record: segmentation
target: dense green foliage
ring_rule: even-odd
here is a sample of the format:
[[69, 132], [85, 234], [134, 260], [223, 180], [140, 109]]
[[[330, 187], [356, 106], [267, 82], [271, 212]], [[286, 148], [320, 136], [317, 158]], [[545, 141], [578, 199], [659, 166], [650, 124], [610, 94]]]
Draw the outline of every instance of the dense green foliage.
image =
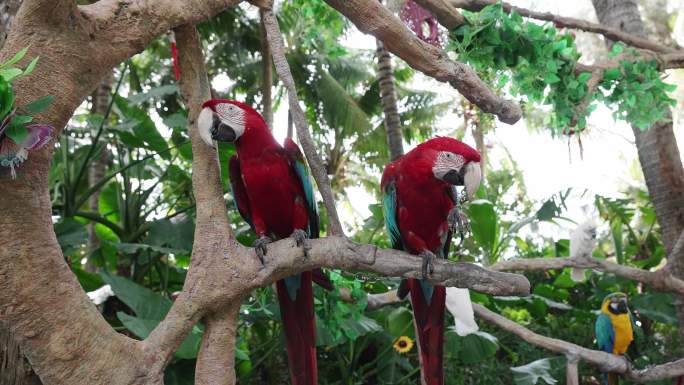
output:
[[[16, 143], [22, 143], [29, 134], [26, 125], [34, 120], [32, 115], [46, 110], [52, 103], [53, 97], [48, 95], [22, 106], [15, 106], [15, 94], [13, 89], [12, 82], [22, 77], [30, 75], [38, 63], [38, 57], [35, 58], [23, 69], [14, 66], [21, 60], [22, 60], [28, 51], [28, 46], [18, 52], [10, 59], [5, 62], [0, 64], [0, 122], [2, 122], [2, 130], [0, 130], [0, 139], [5, 135]], [[2, 164], [2, 166], [8, 167], [10, 165]]]
[[496, 87], [502, 89], [507, 87], [524, 102], [539, 103], [553, 107], [548, 124], [554, 134], [569, 132], [572, 126], [581, 131], [586, 127], [586, 118], [595, 106], [590, 106], [583, 110], [576, 108], [585, 100], [603, 102], [614, 109], [615, 118], [627, 121], [642, 129], [646, 129], [656, 122], [667, 117], [667, 112], [675, 101], [666, 94], [674, 90], [674, 86], [663, 82], [656, 60], [643, 57], [634, 49], [627, 49], [621, 44], [614, 44], [610, 57], [621, 55], [614, 68], [607, 69], [598, 89], [589, 94], [587, 83], [593, 74], [579, 71], [576, 64], [580, 57], [572, 34], [559, 32], [554, 26], [525, 20], [517, 12], [505, 13], [501, 2], [485, 7], [481, 12], [465, 14], [469, 23], [461, 26], [452, 32], [451, 47], [458, 53], [460, 59], [470, 64]]
[[[186, 118], [171, 71], [167, 40], [161, 39], [114, 72], [113, 101], [102, 116], [80, 108], [60, 140], [50, 173], [55, 229], [66, 259], [87, 292], [109, 283], [117, 295], [101, 306], [105, 318], [120, 332], [143, 339], [167, 313], [175, 293], [182, 288], [192, 249], [195, 216], [190, 174], [192, 155], [187, 137]], [[286, 1], [278, 11], [297, 88], [342, 206], [352, 206], [346, 197], [346, 187], [362, 186], [375, 195], [379, 192], [379, 172], [388, 159], [373, 51], [353, 50], [340, 43], [349, 23], [321, 1]], [[357, 302], [342, 302], [339, 291], [327, 293], [316, 287], [320, 384], [418, 384], [418, 358], [415, 347], [403, 355], [392, 347], [398, 336], [415, 337], [408, 303], [366, 311], [366, 293], [381, 293], [397, 286], [398, 281], [358, 272], [328, 271], [337, 288], [348, 288]], [[506, 16], [497, 6], [467, 16], [473, 25], [454, 32], [454, 44], [485, 77], [525, 99], [553, 105], [556, 130], [564, 128], [573, 117], [574, 106], [585, 97], [587, 74], [575, 74], [573, 61], [579, 57], [571, 36], [558, 34], [553, 27], [529, 24], [516, 15]], [[572, 283], [567, 270], [527, 274], [534, 291], [530, 297], [494, 297], [471, 293], [474, 300], [540, 333], [593, 348], [594, 313], [605, 294], [618, 290], [628, 293], [641, 324], [634, 363], [640, 366], [671, 360], [677, 353], [676, 320], [671, 297], [609, 274], [593, 273], [584, 284]], [[572, 227], [565, 218], [567, 199], [578, 191], [565, 190], [539, 202], [529, 200], [516, 162], [509, 158], [489, 174], [468, 212], [474, 233], [454, 249], [450, 258], [490, 265], [499, 259], [568, 256], [568, 242], [561, 227]], [[482, 332], [460, 338], [450, 327], [445, 345], [447, 384], [526, 384], [564, 382], [563, 360], [481, 322]], [[232, 86], [220, 96], [239, 99], [260, 107], [261, 62], [258, 15], [238, 6], [201, 25], [210, 76], [228, 75]], [[600, 244], [594, 255], [639, 268], [651, 268], [663, 262], [664, 254], [652, 205], [644, 190], [627, 190], [621, 198], [594, 196], [594, 205], [601, 217]], [[236, 366], [240, 384], [283, 384], [289, 382], [279, 311], [273, 290], [269, 287], [255, 290], [241, 308]], [[622, 118], [640, 124], [658, 119], [669, 100], [663, 98], [665, 86], [652, 63], [623, 61], [617, 73], [607, 72], [600, 94], [591, 97], [615, 105]], [[407, 142], [414, 144], [439, 132], [433, 128], [452, 102], [442, 103], [434, 92], [411, 89], [412, 70], [394, 61], [402, 124]], [[167, 371], [167, 385], [192, 385], [195, 359], [203, 327], [198, 324], [182, 346]], [[347, 231], [354, 239], [388, 247], [380, 205], [370, 204], [371, 216]], [[254, 236], [232, 205], [230, 194], [225, 194], [238, 240], [250, 245]], [[103, 179], [89, 185], [87, 172], [104, 155], [106, 171]], [[581, 364], [582, 383], [597, 383], [598, 372]], [[89, 250], [87, 225], [93, 223], [99, 244]], [[222, 165], [235, 150], [231, 145], [219, 148]], [[87, 200], [100, 189], [97, 211], [90, 209]], [[276, 85], [274, 105], [282, 104], [283, 90]], [[540, 234], [540, 226], [560, 234], [553, 239]], [[225, 190], [229, 180], [224, 166]]]

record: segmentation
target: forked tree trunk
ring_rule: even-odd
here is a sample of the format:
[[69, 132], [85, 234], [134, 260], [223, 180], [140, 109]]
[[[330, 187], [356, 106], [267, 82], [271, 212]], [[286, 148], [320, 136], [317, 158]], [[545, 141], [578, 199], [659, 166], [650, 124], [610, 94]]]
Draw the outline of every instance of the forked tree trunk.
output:
[[[646, 131], [641, 131], [638, 127], [633, 126], [639, 158], [649, 193], [655, 207], [657, 219], [661, 229], [664, 244], [668, 253], [672, 252], [673, 247], [684, 227], [684, 171], [671, 120], [671, 112], [667, 116], [668, 122], [658, 122]], [[636, 0], [592, 0], [595, 9], [600, 22], [608, 26], [615, 27], [637, 36], [646, 37], [644, 26]], [[684, 278], [684, 255], [675, 256], [675, 260], [670, 261], [678, 278]], [[676, 301], [678, 317], [680, 325], [684, 325], [684, 299], [680, 296]], [[680, 341], [684, 341], [684, 327], [679, 327], [679, 333]]]
[[377, 46], [378, 70], [378, 75], [381, 99], [384, 112], [384, 123], [390, 155], [390, 159], [394, 161], [404, 154], [400, 117], [398, 111], [394, 77], [392, 69], [391, 56], [380, 40], [376, 40]]

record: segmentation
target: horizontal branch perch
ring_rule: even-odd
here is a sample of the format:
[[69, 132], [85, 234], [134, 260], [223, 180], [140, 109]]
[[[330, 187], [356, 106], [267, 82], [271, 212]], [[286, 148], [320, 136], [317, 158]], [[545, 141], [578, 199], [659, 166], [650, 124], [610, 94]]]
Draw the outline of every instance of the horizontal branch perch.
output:
[[505, 261], [501, 261], [489, 267], [491, 270], [500, 271], [522, 271], [545, 270], [561, 269], [571, 267], [575, 268], [592, 269], [614, 274], [624, 278], [644, 283], [656, 290], [672, 292], [684, 294], [684, 281], [675, 277], [670, 271], [670, 269], [660, 269], [656, 271], [652, 271], [636, 268], [634, 268], [595, 258], [590, 258], [562, 257], [560, 258], [542, 258], [516, 259]]
[[[264, 268], [259, 273], [260, 279], [255, 280], [255, 286], [264, 286], [274, 281], [302, 271], [323, 267], [351, 270], [364, 270], [392, 277], [421, 278], [422, 260], [416, 256], [397, 250], [379, 248], [373, 245], [359, 244], [342, 237], [329, 237], [318, 239], [308, 240], [307, 244], [309, 248], [306, 257], [301, 247], [295, 247], [293, 239], [285, 239], [269, 245]], [[492, 295], [525, 295], [529, 293], [530, 287], [529, 281], [522, 275], [492, 271], [471, 263], [456, 263], [438, 259], [434, 265], [434, 272], [427, 280], [434, 284], [465, 288]], [[246, 249], [252, 253], [253, 249]]]
[[451, 60], [443, 50], [422, 41], [404, 25], [401, 21], [379, 2], [375, 0], [325, 0], [328, 4], [339, 11], [354, 23], [360, 31], [372, 35], [383, 42], [387, 50], [404, 60], [410, 66], [440, 81], [447, 82], [453, 86], [466, 98], [485, 112], [495, 114], [503, 122], [512, 124], [518, 121], [522, 115], [521, 107], [514, 102], [501, 98], [491, 91], [470, 67], [465, 64]]
[[640, 370], [633, 369], [625, 358], [604, 352], [585, 348], [569, 342], [540, 335], [478, 304], [472, 304], [476, 316], [506, 331], [516, 335], [531, 344], [563, 355], [575, 357], [596, 367], [603, 371], [608, 371], [622, 374], [626, 378], [639, 383], [643, 383], [676, 377], [684, 375], [684, 359]]

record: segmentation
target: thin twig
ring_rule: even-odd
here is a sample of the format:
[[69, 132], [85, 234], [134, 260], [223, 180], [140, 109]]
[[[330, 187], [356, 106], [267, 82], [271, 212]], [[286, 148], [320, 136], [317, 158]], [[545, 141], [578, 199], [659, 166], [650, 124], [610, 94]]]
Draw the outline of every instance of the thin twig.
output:
[[290, 110], [294, 122], [297, 129], [297, 136], [302, 146], [312, 172], [324, 201], [328, 215], [329, 229], [328, 234], [339, 236], [344, 236], [344, 232], [338, 215], [329, 179], [323, 162], [317, 151], [304, 113], [300, 106], [294, 81], [286, 58], [283, 40], [278, 23], [271, 9], [262, 8], [262, 18], [277, 74], [287, 90]]

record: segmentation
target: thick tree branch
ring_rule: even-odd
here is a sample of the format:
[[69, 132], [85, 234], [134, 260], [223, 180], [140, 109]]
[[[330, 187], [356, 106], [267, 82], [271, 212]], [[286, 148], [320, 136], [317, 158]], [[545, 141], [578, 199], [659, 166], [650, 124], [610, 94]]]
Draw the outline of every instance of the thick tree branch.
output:
[[473, 304], [473, 308], [477, 317], [497, 326], [502, 329], [516, 335], [531, 344], [558, 353], [575, 357], [598, 368], [602, 371], [620, 373], [626, 378], [639, 383], [643, 383], [676, 377], [684, 375], [684, 359], [640, 370], [635, 370], [625, 358], [601, 351], [591, 350], [569, 342], [540, 335], [535, 333], [519, 324], [493, 312], [480, 304]]
[[16, 15], [42, 22], [46, 21], [57, 24], [67, 22], [68, 16], [76, 14], [77, 5], [76, 0], [23, 0], [21, 7]]
[[235, 340], [237, 332], [238, 319], [241, 301], [237, 301], [218, 313], [212, 313], [205, 317], [205, 330], [198, 355], [195, 376], [195, 385], [235, 385]]
[[[545, 21], [553, 22], [556, 26], [581, 30], [594, 33], [600, 34], [611, 40], [623, 42], [634, 47], [645, 49], [656, 52], [665, 53], [669, 53], [683, 49], [679, 47], [672, 48], [649, 40], [645, 38], [633, 35], [612, 27], [603, 24], [599, 24], [577, 19], [555, 15], [551, 13], [542, 12], [538, 12], [514, 6], [504, 2], [503, 7], [504, 11], [509, 12], [514, 11], [522, 16]], [[495, 4], [498, 0], [448, 0], [453, 7], [464, 9], [471, 11], [479, 11], [488, 5]]]
[[519, 120], [522, 114], [520, 107], [512, 101], [503, 99], [494, 94], [469, 66], [462, 63], [450, 60], [444, 51], [422, 41], [406, 27], [403, 23], [378, 1], [372, 0], [326, 0], [326, 2], [350, 19], [360, 31], [374, 36], [383, 42], [388, 50], [404, 60], [412, 67], [440, 81], [448, 82], [456, 88], [464, 97], [484, 111], [497, 115], [502, 122], [512, 124]]
[[328, 233], [332, 235], [343, 236], [344, 232], [337, 211], [329, 179], [323, 162], [316, 150], [306, 118], [299, 104], [296, 88], [289, 66], [285, 57], [285, 50], [282, 35], [276, 19], [271, 9], [262, 8], [262, 18], [276, 71], [281, 81], [287, 90], [290, 111], [297, 129], [297, 134], [299, 141], [302, 146], [312, 172], [324, 201], [328, 215], [329, 227]]
[[[306, 241], [309, 248], [306, 258], [302, 249], [294, 246], [294, 240], [286, 239], [269, 245], [264, 268], [258, 272], [258, 277], [255, 281], [256, 286], [263, 286], [282, 278], [304, 271], [322, 267], [350, 270], [370, 271], [384, 276], [410, 278], [423, 278], [421, 274], [422, 260], [416, 256], [402, 251], [390, 249], [381, 249], [376, 246], [356, 243], [343, 237], [328, 237]], [[436, 260], [434, 274], [426, 278], [429, 282], [445, 286], [464, 287], [492, 295], [506, 295], [504, 293], [511, 295], [524, 295], [530, 291], [529, 281], [523, 275], [497, 272], [469, 263], [456, 263], [443, 260]]]
[[416, 0], [416, 2], [424, 8], [431, 12], [438, 21], [441, 24], [445, 27], [450, 30], [454, 29], [468, 22], [466, 20], [454, 6], [449, 3], [449, 0]]
[[[202, 253], [209, 255], [220, 255], [220, 250], [208, 251], [195, 248], [193, 252], [193, 264], [190, 268], [182, 294], [175, 302], [169, 314], [145, 342], [146, 352], [160, 347], [165, 353], [158, 353], [157, 360], [167, 360], [190, 331], [193, 323], [201, 316], [218, 311], [239, 302], [252, 289], [267, 286], [278, 280], [301, 272], [323, 267], [338, 269], [369, 271], [385, 276], [411, 278], [421, 278], [422, 260], [418, 257], [399, 250], [381, 249], [374, 245], [358, 244], [344, 237], [335, 237], [308, 240], [306, 256], [302, 247], [297, 247], [292, 239], [288, 238], [270, 244], [262, 266], [258, 263], [253, 249], [237, 245], [225, 258], [208, 258], [202, 263], [195, 263], [195, 255]], [[492, 271], [469, 263], [455, 263], [443, 260], [436, 260], [434, 274], [427, 278], [433, 284], [468, 288], [491, 295], [527, 295], [530, 290], [529, 281], [522, 275]], [[383, 298], [375, 298], [378, 307], [393, 296], [389, 294]]]
[[570, 267], [588, 269], [593, 269], [608, 273], [612, 273], [627, 279], [633, 280], [644, 283], [657, 290], [684, 294], [684, 281], [677, 278], [673, 275], [669, 268], [665, 268], [653, 271], [629, 267], [604, 260], [595, 258], [565, 257], [567, 258], [542, 258], [516, 259], [505, 261], [501, 261], [489, 267], [491, 270], [500, 271], [527, 271], [561, 269]]

